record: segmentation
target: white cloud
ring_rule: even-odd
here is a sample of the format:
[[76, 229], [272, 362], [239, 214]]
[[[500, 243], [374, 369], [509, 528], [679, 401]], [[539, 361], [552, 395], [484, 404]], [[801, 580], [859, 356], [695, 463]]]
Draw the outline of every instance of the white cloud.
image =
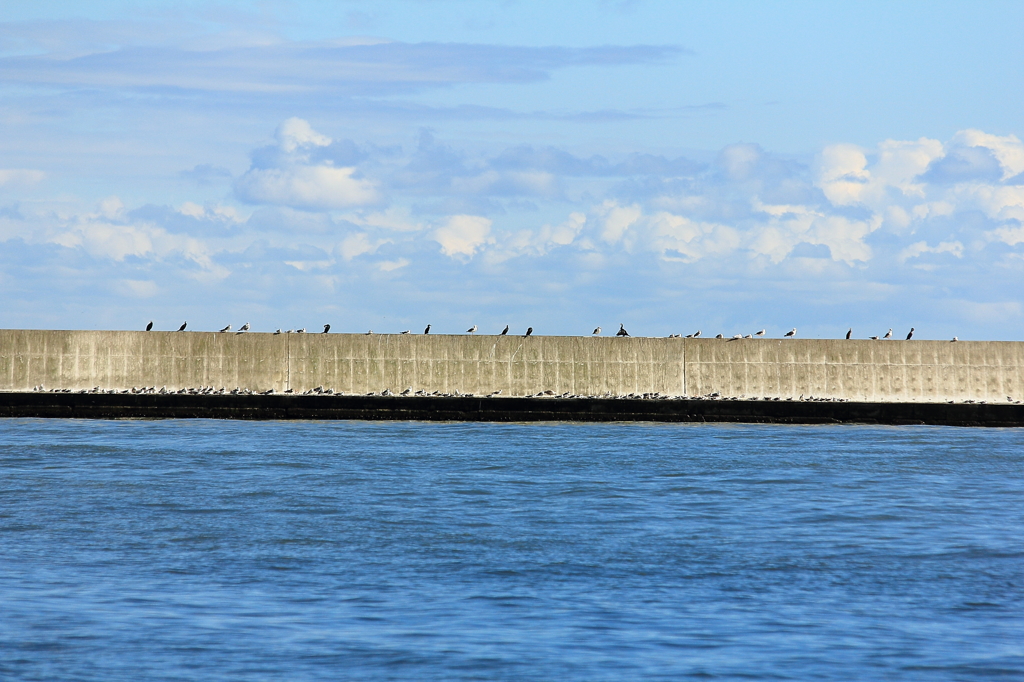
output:
[[358, 256], [373, 253], [382, 245], [389, 242], [391, 240], [374, 240], [366, 233], [358, 232], [347, 235], [343, 241], [339, 244], [338, 249], [345, 261], [349, 261]]
[[957, 133], [954, 137], [954, 142], [969, 147], [984, 147], [990, 149], [1002, 166], [1004, 180], [1024, 172], [1024, 144], [1015, 135], [999, 136], [988, 134], [978, 130], [968, 129]]
[[292, 153], [302, 146], [321, 147], [330, 146], [332, 139], [315, 131], [308, 122], [300, 118], [293, 117], [284, 121], [277, 129], [276, 135], [280, 148], [287, 153]]
[[432, 238], [440, 244], [442, 253], [450, 257], [459, 255], [472, 257], [481, 246], [491, 243], [495, 240], [490, 236], [492, 221], [486, 217], [471, 215], [455, 215], [448, 218], [445, 224], [434, 231]]
[[303, 209], [326, 210], [347, 208], [375, 203], [379, 200], [379, 195], [373, 183], [367, 180], [353, 177], [356, 168], [336, 168], [329, 166], [298, 166], [278, 169], [251, 169], [236, 182], [236, 191], [243, 199], [252, 203], [277, 204]]
[[623, 206], [618, 205], [615, 201], [607, 200], [597, 210], [598, 215], [603, 216], [603, 228], [601, 234], [602, 239], [612, 245], [621, 241], [627, 230], [643, 216], [643, 210], [639, 205]]
[[331, 138], [317, 132], [303, 119], [289, 118], [280, 125], [276, 134], [278, 144], [273, 158], [264, 158], [262, 162], [270, 165], [254, 165], [235, 182], [235, 194], [243, 200], [255, 204], [272, 204], [307, 210], [334, 210], [374, 204], [381, 200], [376, 184], [364, 178], [355, 177], [358, 169], [353, 166], [336, 167], [330, 160], [315, 163], [310, 161], [312, 149], [331, 146]]
[[948, 253], [958, 258], [962, 258], [964, 248], [962, 243], [958, 241], [948, 242], [941, 242], [937, 245], [933, 247], [928, 245], [924, 240], [910, 245], [899, 254], [898, 259], [901, 263], [924, 254], [929, 253], [935, 254]]
[[11, 185], [32, 185], [40, 182], [47, 176], [43, 171], [27, 169], [0, 169], [0, 187]]

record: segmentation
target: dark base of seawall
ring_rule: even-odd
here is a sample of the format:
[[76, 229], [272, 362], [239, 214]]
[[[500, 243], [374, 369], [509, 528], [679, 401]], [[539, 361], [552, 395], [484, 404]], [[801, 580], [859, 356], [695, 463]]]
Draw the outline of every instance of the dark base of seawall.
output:
[[719, 400], [655, 400], [570, 398], [341, 396], [311, 395], [237, 395], [41, 393], [0, 393], [0, 417], [107, 419], [209, 418], [251, 420], [398, 420], [514, 422], [553, 421], [590, 421], [728, 422], [745, 423], [820, 424], [855, 423], [904, 425], [913, 424], [1004, 427], [1024, 427], [1024, 404], [832, 402]]

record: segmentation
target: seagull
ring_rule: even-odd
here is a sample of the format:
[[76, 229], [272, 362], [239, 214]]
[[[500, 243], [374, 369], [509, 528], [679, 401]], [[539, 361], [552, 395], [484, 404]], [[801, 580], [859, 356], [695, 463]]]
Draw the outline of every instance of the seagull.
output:
[[247, 322], [241, 326], [239, 329], [240, 332], [245, 332], [249, 330], [251, 325]]
[[767, 330], [763, 329], [755, 333], [754, 336], [761, 337], [765, 335]]
[[423, 333], [425, 335], [430, 333], [431, 325], [432, 324], [428, 324], [425, 329]]
[[466, 333], [474, 334], [476, 330], [477, 332], [478, 327], [477, 325], [473, 325], [470, 329], [468, 329]]
[[852, 333], [852, 328], [850, 328], [846, 334], [846, 337], [844, 337], [848, 340], [851, 339]]
[[725, 336], [721, 333], [718, 333], [715, 338], [718, 339], [723, 339], [724, 337]]
[[697, 332], [693, 334], [693, 338], [699, 338], [701, 335], [701, 330], [698, 330]]
[[[306, 332], [306, 328], [303, 328], [296, 330], [296, 333], [304, 333]], [[246, 327], [248, 326], [247, 324]], [[244, 331], [244, 328], [243, 329]]]
[[220, 330], [218, 331], [222, 333], [229, 331], [232, 327], [230, 324]]
[[952, 340], [950, 341], [954, 342], [957, 342], [959, 340], [957, 336], [954, 336]]
[[277, 329], [274, 333], [276, 335], [283, 333], [281, 329]]
[[187, 325], [187, 321], [181, 325], [177, 331], [180, 332], [186, 331], [185, 330]]
[[325, 324], [324, 327], [324, 329], [322, 333], [326, 334], [329, 333], [330, 328], [330, 324]]
[[788, 332], [783, 336], [785, 337], [795, 337], [797, 330], [795, 327]]
[[146, 329], [145, 329], [147, 332], [152, 330], [153, 326], [153, 321], [150, 321], [146, 327]]
[[754, 337], [750, 334], [748, 334], [743, 337], [744, 338], [752, 338]]
[[509, 330], [509, 326], [507, 323], [505, 327], [503, 330], [500, 334], [501, 335], [507, 335], [507, 334]]
[[733, 339], [741, 339], [743, 338], [741, 334], [737, 334], [730, 337]]
[[620, 329], [616, 334], [616, 336], [621, 336], [628, 337], [629, 333], [624, 329], [624, 325], [620, 322]]
[[374, 333], [372, 329], [371, 329], [365, 334], [368, 335], [373, 335]]
[[410, 334], [411, 332], [411, 330], [405, 330], [400, 333], [402, 334]]
[[874, 340], [879, 340], [879, 338], [876, 334], [876, 336], [870, 336], [869, 339]]
[[525, 334], [525, 337], [529, 337], [533, 332], [533, 328], [529, 326]]
[[907, 334], [906, 339], [907, 340], [911, 340], [913, 336], [915, 329], [912, 327], [909, 333]]
[[892, 337], [892, 328], [889, 328], [888, 332], [882, 337], [885, 339], [891, 339]]
[[599, 326], [593, 330], [592, 335], [600, 335], [602, 332], [602, 328]]
[[290, 329], [285, 332], [285, 333], [290, 334], [290, 333], [294, 333], [294, 330]]

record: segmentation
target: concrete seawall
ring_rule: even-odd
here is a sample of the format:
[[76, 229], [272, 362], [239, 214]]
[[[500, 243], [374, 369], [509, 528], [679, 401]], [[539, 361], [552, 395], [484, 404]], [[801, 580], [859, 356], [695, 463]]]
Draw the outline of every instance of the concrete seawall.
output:
[[149, 386], [171, 390], [202, 386], [300, 392], [319, 386], [351, 394], [405, 390], [487, 394], [500, 390], [506, 396], [524, 396], [547, 390], [578, 395], [618, 395], [650, 393], [697, 396], [718, 393], [727, 396], [797, 398], [801, 395], [873, 402], [1005, 401], [1024, 399], [1024, 342], [984, 342], [739, 339], [735, 340], [697, 339], [420, 335], [302, 334], [0, 330], [0, 391], [29, 391], [41, 384], [47, 389], [122, 389]]

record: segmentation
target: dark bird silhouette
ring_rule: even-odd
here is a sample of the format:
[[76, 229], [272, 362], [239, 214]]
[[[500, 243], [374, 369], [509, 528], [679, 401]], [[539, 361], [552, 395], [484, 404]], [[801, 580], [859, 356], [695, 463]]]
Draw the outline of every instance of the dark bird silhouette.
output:
[[501, 331], [500, 335], [507, 335], [507, 334], [509, 330], [509, 325], [506, 325], [502, 332]]
[[533, 332], [533, 328], [529, 326], [525, 334], [525, 337], [529, 337]]
[[430, 333], [431, 325], [432, 324], [428, 324], [425, 329], [423, 333], [425, 335]]
[[329, 331], [331, 326], [330, 324], [326, 324], [325, 323], [324, 328], [322, 333], [327, 334]]
[[180, 332], [186, 331], [185, 330], [187, 325], [187, 321], [181, 325], [177, 331]]
[[617, 336], [629, 337], [629, 333], [624, 329], [624, 325], [620, 322], [620, 330], [616, 333], [616, 337]]
[[852, 335], [852, 328], [850, 328], [846, 334], [845, 338], [848, 340], [851, 339]]
[[146, 327], [146, 329], [145, 329], [147, 332], [152, 330], [153, 326], [153, 321], [150, 321]]
[[906, 340], [911, 340], [913, 336], [915, 329], [912, 327], [910, 331], [906, 336]]

